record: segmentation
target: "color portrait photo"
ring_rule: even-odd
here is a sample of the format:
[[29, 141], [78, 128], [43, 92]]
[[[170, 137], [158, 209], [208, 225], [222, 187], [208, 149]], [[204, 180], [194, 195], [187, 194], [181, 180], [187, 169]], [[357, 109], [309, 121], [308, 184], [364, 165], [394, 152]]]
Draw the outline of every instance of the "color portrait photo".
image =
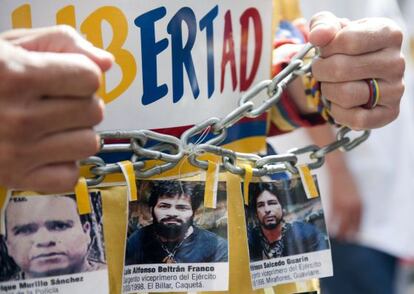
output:
[[320, 197], [308, 199], [302, 185], [299, 179], [270, 182], [251, 183], [249, 187], [249, 204], [246, 208], [246, 220], [247, 226], [250, 258], [251, 262], [256, 261], [283, 257], [329, 249], [329, 243], [323, 211]]
[[106, 262], [102, 220], [102, 205], [100, 193], [90, 193], [92, 213], [84, 215], [79, 215], [75, 195], [19, 196], [12, 196], [9, 200], [7, 206], [3, 209], [2, 220], [4, 224], [0, 245], [0, 282], [48, 278], [97, 271], [106, 269]]
[[205, 186], [203, 182], [177, 181], [140, 181], [138, 187], [140, 200], [136, 202], [130, 202], [129, 209], [129, 221], [127, 247], [125, 261], [126, 265], [150, 264], [187, 263], [228, 262], [227, 227], [227, 197], [224, 183], [219, 183], [217, 194], [217, 209], [205, 208], [203, 204]]

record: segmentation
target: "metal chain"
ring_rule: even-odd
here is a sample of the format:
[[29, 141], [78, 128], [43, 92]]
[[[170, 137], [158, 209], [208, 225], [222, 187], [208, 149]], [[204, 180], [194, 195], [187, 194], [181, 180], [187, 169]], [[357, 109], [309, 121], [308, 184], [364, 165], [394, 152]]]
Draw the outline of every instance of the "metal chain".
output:
[[[326, 155], [338, 149], [348, 151], [356, 147], [368, 138], [370, 131], [364, 131], [353, 138], [347, 136], [351, 129], [342, 126], [338, 131], [336, 141], [323, 147], [313, 145], [289, 150], [286, 154], [265, 156], [261, 156], [254, 154], [239, 153], [219, 146], [227, 137], [227, 129], [245, 117], [254, 118], [260, 116], [278, 102], [287, 86], [291, 82], [297, 77], [309, 73], [311, 68], [311, 62], [305, 63], [304, 58], [314, 47], [310, 44], [306, 44], [292, 59], [290, 63], [278, 74], [273, 79], [261, 81], [241, 96], [239, 106], [223, 118], [212, 117], [192, 127], [184, 132], [180, 138], [147, 130], [122, 131], [118, 130], [100, 132], [101, 142], [101, 148], [100, 153], [123, 152], [133, 152], [132, 160], [137, 178], [147, 178], [161, 174], [176, 167], [185, 157], [191, 165], [203, 170], [207, 170], [209, 162], [198, 159], [199, 155], [212, 154], [221, 157], [220, 171], [226, 171], [239, 175], [245, 175], [245, 169], [241, 163], [249, 163], [253, 169], [253, 176], [259, 177], [280, 172], [298, 173], [296, 166], [299, 161], [298, 156], [306, 154], [310, 170], [323, 166]], [[115, 163], [105, 163], [102, 158], [95, 156], [81, 161], [81, 165], [90, 165], [90, 171], [95, 177], [87, 180], [88, 186], [96, 186], [103, 182], [107, 175], [121, 172], [119, 165]], [[260, 105], [256, 106], [251, 100], [264, 92], [268, 95]], [[105, 144], [104, 139], [121, 139], [131, 141], [125, 144]], [[153, 167], [146, 168], [147, 160], [157, 160], [161, 163]], [[145, 147], [149, 139], [154, 143], [151, 147]], [[207, 133], [211, 138], [207, 141], [203, 142]]]

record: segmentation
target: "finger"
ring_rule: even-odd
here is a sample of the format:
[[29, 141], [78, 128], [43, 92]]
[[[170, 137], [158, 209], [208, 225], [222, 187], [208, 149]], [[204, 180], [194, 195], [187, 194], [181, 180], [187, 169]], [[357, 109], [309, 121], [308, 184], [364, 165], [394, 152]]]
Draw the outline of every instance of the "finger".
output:
[[104, 102], [100, 99], [96, 97], [76, 99], [71, 97], [61, 98], [56, 98], [52, 97], [41, 100], [37, 105], [38, 109], [32, 110], [37, 113], [34, 119], [33, 130], [41, 130], [38, 137], [67, 130], [79, 129], [92, 127], [98, 124], [103, 120], [104, 108]]
[[91, 128], [101, 122], [103, 118], [104, 103], [99, 99], [94, 97], [84, 98], [60, 97], [62, 98], [47, 98], [31, 103], [29, 107], [23, 108], [18, 105], [3, 112], [0, 118], [0, 134], [4, 140], [9, 140], [16, 143], [24, 143], [36, 141], [45, 136], [53, 133], [82, 128]]
[[28, 35], [36, 34], [38, 32], [39, 28], [15, 28], [17, 29], [8, 30], [0, 33], [0, 38], [7, 41], [12, 41], [16, 39], [24, 37]]
[[314, 45], [318, 47], [323, 47], [328, 45], [335, 37], [337, 33], [342, 27], [341, 20], [331, 13], [329, 12], [320, 12], [312, 17], [310, 23], [310, 28], [309, 41]]
[[402, 43], [403, 35], [401, 31], [391, 20], [383, 18], [371, 18], [347, 23], [336, 35], [334, 41], [329, 43], [323, 49], [323, 57], [328, 57], [334, 54], [358, 55], [370, 52], [374, 52], [389, 47], [393, 47], [400, 48]]
[[347, 126], [354, 130], [361, 130], [377, 128], [381, 127], [394, 120], [398, 116], [399, 110], [399, 104], [389, 107], [379, 105], [372, 109], [366, 109], [359, 107], [348, 109], [339, 106], [339, 105], [332, 103], [330, 112], [336, 123]]
[[28, 189], [43, 193], [60, 193], [73, 192], [79, 176], [79, 168], [75, 162], [63, 162], [65, 163], [52, 164], [39, 167], [30, 171], [22, 177], [20, 184], [14, 188], [23, 190]]
[[48, 96], [76, 96], [81, 97], [93, 95], [98, 89], [100, 85], [100, 81], [101, 71], [93, 62], [83, 55], [68, 53], [32, 53], [29, 55], [31, 61], [26, 72], [28, 85], [26, 86], [37, 91], [37, 95]]
[[397, 80], [401, 79], [404, 73], [405, 62], [399, 50], [385, 49], [376, 52], [353, 56], [338, 54], [325, 58], [319, 58], [315, 59], [312, 65], [312, 74], [319, 82], [346, 82], [374, 78], [389, 81]]
[[[370, 87], [367, 82], [362, 80], [360, 81], [355, 81], [339, 83], [333, 83], [325, 82], [321, 83], [321, 90], [324, 97], [331, 102], [343, 108], [351, 108], [365, 105], [369, 100], [371, 94], [370, 91]], [[379, 87], [380, 95], [379, 105], [391, 106], [399, 102], [401, 96], [404, 90], [404, 85], [401, 83], [389, 83], [378, 79], [377, 82]]]
[[[28, 147], [27, 157], [33, 161], [26, 164], [31, 167], [32, 168], [47, 164], [52, 164], [80, 160], [96, 154], [99, 150], [100, 144], [99, 136], [91, 129], [81, 129], [58, 133], [57, 133], [44, 138]], [[35, 157], [30, 157], [31, 155]]]
[[[65, 25], [32, 29], [29, 34], [23, 35], [24, 31], [16, 32], [13, 36], [12, 44], [22, 47], [30, 51], [53, 52], [60, 53], [75, 53], [85, 55], [99, 66], [102, 71], [107, 71], [111, 66], [114, 59], [113, 55], [106, 51], [96, 47], [79, 35], [72, 27]], [[8, 33], [11, 39], [12, 33]]]

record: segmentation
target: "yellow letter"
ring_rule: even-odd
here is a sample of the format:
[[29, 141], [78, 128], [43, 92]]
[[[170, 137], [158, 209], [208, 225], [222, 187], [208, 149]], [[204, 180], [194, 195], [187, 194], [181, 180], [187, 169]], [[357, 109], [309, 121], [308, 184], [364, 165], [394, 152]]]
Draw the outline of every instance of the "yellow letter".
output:
[[56, 17], [56, 23], [60, 25], [61, 24], [65, 24], [70, 26], [74, 28], [76, 28], [75, 8], [74, 7], [73, 5], [69, 5], [71, 6], [67, 6], [58, 11]]
[[112, 41], [106, 50], [110, 52], [115, 56], [115, 60], [122, 70], [122, 78], [119, 84], [111, 91], [107, 93], [105, 90], [105, 77], [103, 81], [103, 86], [98, 93], [103, 99], [105, 103], [109, 103], [121, 95], [130, 86], [134, 79], [137, 71], [136, 64], [134, 57], [130, 52], [122, 48], [128, 33], [128, 24], [125, 16], [120, 9], [110, 6], [106, 6], [100, 8], [93, 13], [85, 20], [81, 26], [81, 32], [85, 34], [87, 39], [93, 44], [98, 47], [103, 48], [103, 40], [101, 23], [105, 20], [111, 25], [113, 33], [113, 37]]
[[16, 29], [19, 28], [32, 28], [31, 8], [30, 4], [25, 4], [15, 9], [12, 13], [12, 27]]

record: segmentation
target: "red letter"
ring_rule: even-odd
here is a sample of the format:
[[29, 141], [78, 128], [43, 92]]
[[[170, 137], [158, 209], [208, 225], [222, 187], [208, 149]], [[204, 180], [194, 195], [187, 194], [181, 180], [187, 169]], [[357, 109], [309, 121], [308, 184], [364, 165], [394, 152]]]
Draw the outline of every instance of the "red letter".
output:
[[223, 50], [221, 68], [221, 91], [222, 93], [224, 88], [225, 72], [225, 68], [228, 62], [230, 62], [232, 78], [232, 82], [233, 90], [235, 90], [237, 85], [237, 79], [236, 64], [234, 48], [233, 32], [231, 18], [231, 14], [228, 10], [225, 15], [224, 37], [223, 46]]
[[[241, 29], [241, 43], [240, 78], [240, 91], [244, 91], [248, 89], [252, 83], [256, 75], [260, 61], [262, 49], [263, 34], [261, 17], [257, 9], [253, 8], [248, 8], [242, 15], [240, 19]], [[254, 57], [251, 71], [249, 76], [247, 77], [246, 73], [247, 69], [247, 63], [249, 28], [249, 20], [252, 19], [254, 27], [250, 30], [255, 32], [255, 40], [254, 42], [255, 46]]]

